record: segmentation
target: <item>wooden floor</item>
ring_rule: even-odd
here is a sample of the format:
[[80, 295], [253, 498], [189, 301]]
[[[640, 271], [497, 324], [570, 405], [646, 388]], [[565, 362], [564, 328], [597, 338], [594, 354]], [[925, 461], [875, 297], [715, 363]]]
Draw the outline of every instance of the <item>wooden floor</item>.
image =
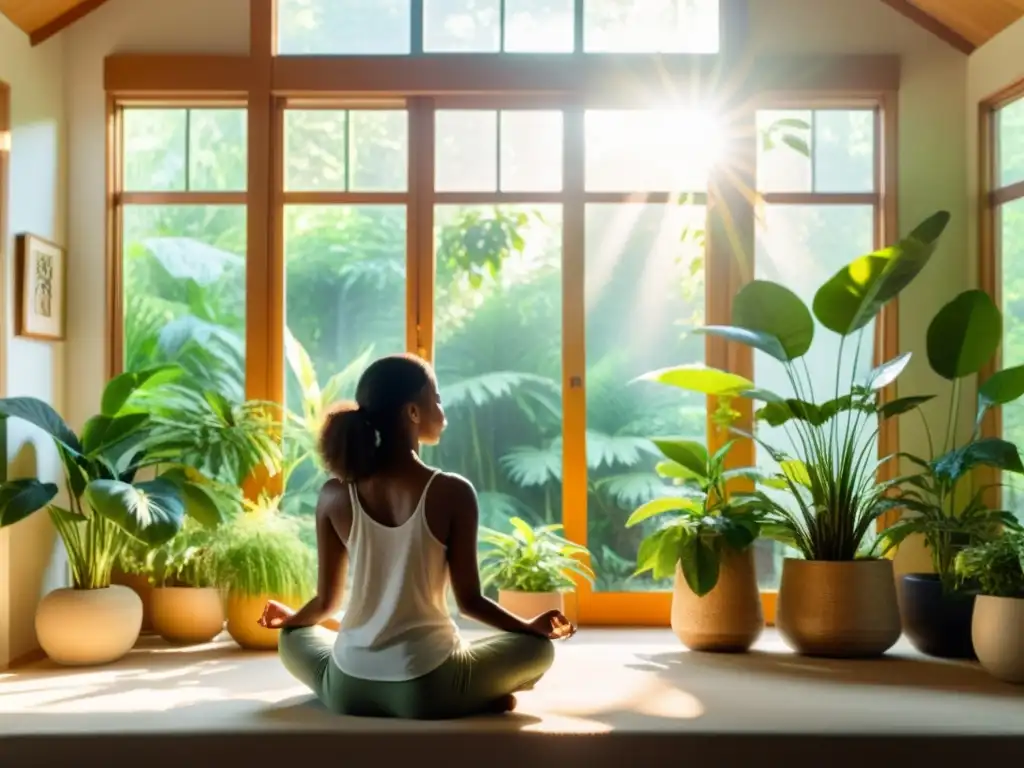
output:
[[118, 664], [96, 669], [66, 669], [44, 662], [0, 675], [0, 767], [81, 765], [94, 752], [90, 765], [189, 768], [316, 759], [347, 766], [391, 765], [442, 753], [439, 764], [497, 766], [558, 763], [569, 766], [638, 765], [650, 760], [688, 766], [857, 765], [975, 764], [983, 754], [985, 764], [1024, 757], [1024, 688], [996, 682], [973, 664], [926, 661], [901, 644], [889, 658], [873, 661], [830, 661], [793, 657], [769, 629], [753, 654], [728, 656], [688, 653], [668, 631], [584, 631], [559, 647], [554, 669], [532, 692], [521, 694], [519, 713], [437, 724], [338, 717], [327, 712], [287, 675], [273, 654], [244, 654], [228, 640], [189, 649], [173, 649], [151, 638]]

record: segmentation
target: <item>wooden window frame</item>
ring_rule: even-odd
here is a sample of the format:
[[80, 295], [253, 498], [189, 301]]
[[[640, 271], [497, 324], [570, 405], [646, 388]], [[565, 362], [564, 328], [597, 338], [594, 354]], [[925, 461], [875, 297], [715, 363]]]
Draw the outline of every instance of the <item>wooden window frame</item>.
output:
[[[731, 167], [713, 170], [708, 194], [707, 277], [706, 316], [709, 322], [729, 322], [732, 296], [751, 272], [754, 243], [753, 169], [756, 156], [755, 110], [788, 103], [801, 105], [871, 101], [878, 106], [876, 169], [877, 242], [891, 242], [896, 236], [896, 98], [900, 77], [899, 57], [889, 55], [758, 57], [746, 53], [747, 0], [722, 0], [721, 44], [719, 55], [429, 54], [387, 57], [276, 56], [276, 0], [250, 0], [250, 52], [243, 56], [115, 54], [105, 60], [104, 79], [107, 96], [107, 182], [108, 372], [119, 373], [123, 357], [123, 332], [121, 210], [133, 197], [122, 190], [120, 110], [131, 103], [191, 107], [218, 102], [243, 103], [248, 109], [246, 379], [249, 398], [284, 402], [284, 205], [290, 201], [354, 202], [368, 195], [284, 192], [283, 117], [286, 105], [328, 104], [332, 99], [403, 99], [409, 111], [409, 187], [407, 191], [407, 348], [431, 360], [433, 353], [433, 268], [433, 204], [440, 200], [496, 202], [502, 195], [452, 195], [433, 193], [434, 136], [431, 110], [469, 99], [480, 105], [556, 104], [564, 111], [563, 192], [553, 196], [563, 203], [563, 518], [568, 537], [587, 541], [585, 440], [584, 215], [586, 203], [596, 200], [660, 200], [660, 195], [610, 195], [583, 192], [584, 142], [580, 141], [586, 108], [651, 106], [650, 83], [664, 94], [697, 92], [715, 97], [720, 112], [729, 116], [725, 139]], [[671, 593], [594, 593], [582, 582], [573, 611], [584, 624], [665, 626], [669, 621]], [[709, 337], [705, 362], [741, 373], [753, 370], [750, 350]], [[878, 325], [877, 358], [892, 356], [898, 345], [895, 302]], [[896, 451], [895, 424], [879, 435], [886, 452]], [[750, 464], [754, 451], [750, 445], [733, 453], [736, 464]], [[774, 620], [775, 592], [764, 592], [765, 619]], [[148, 202], [168, 204], [172, 195], [146, 196]], [[722, 443], [709, 420], [710, 446]]]
[[[978, 122], [979, 153], [978, 244], [978, 279], [980, 288], [988, 293], [1002, 309], [1002, 254], [1000, 224], [1000, 210], [1005, 204], [1024, 198], [1024, 181], [1000, 187], [997, 183], [998, 175], [998, 115], [1001, 109], [1024, 99], [1024, 78], [991, 95], [979, 103]], [[998, 471], [992, 468], [976, 469], [976, 487], [990, 487], [986, 493], [986, 503], [996, 509], [1001, 508], [1002, 496]], [[989, 408], [982, 422], [981, 434], [985, 437], [1002, 437], [1002, 407]], [[1001, 343], [994, 359], [982, 369], [978, 381], [983, 381], [1002, 367], [1003, 348]]]

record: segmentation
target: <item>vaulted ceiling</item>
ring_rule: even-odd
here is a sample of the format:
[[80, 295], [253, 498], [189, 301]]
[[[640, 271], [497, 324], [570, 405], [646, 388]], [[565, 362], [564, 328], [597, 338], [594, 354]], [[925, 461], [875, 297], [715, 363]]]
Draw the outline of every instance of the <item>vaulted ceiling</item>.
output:
[[[1024, 0], [880, 0], [963, 52], [969, 53], [1024, 16]], [[0, 0], [0, 12], [29, 35], [33, 44], [38, 44], [102, 5], [107, 0]], [[754, 2], [771, 2], [771, 0], [750, 0]]]

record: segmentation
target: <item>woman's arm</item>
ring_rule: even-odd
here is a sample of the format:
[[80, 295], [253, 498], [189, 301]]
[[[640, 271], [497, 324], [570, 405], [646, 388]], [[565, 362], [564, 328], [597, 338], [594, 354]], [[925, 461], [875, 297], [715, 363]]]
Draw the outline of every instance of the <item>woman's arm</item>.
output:
[[318, 564], [318, 584], [316, 596], [283, 623], [281, 628], [296, 628], [323, 624], [337, 630], [333, 617], [340, 609], [343, 600], [348, 561], [347, 550], [333, 522], [340, 505], [349, 504], [348, 495], [337, 482], [328, 482], [319, 495], [316, 513]]
[[448, 560], [452, 587], [459, 609], [464, 615], [501, 631], [535, 635], [546, 637], [551, 635], [541, 627], [551, 622], [525, 622], [482, 594], [479, 572], [478, 551], [479, 508], [476, 494], [471, 484], [462, 478], [449, 476], [444, 477], [446, 489], [444, 502], [453, 511], [448, 544]]

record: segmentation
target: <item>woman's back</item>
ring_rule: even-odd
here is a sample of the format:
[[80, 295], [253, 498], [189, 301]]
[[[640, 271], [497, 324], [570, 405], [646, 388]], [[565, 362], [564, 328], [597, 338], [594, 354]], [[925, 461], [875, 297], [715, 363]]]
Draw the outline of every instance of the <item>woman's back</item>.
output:
[[[432, 515], [433, 520], [427, 521], [427, 498], [440, 472], [424, 469], [423, 477], [378, 477], [359, 483], [336, 484], [334, 492], [341, 491], [337, 527], [351, 559], [351, 596], [334, 649], [334, 659], [344, 673], [366, 680], [405, 681], [427, 674], [443, 663], [462, 642], [446, 607], [449, 577], [443, 515]], [[422, 483], [422, 491], [415, 495], [415, 483]]]

